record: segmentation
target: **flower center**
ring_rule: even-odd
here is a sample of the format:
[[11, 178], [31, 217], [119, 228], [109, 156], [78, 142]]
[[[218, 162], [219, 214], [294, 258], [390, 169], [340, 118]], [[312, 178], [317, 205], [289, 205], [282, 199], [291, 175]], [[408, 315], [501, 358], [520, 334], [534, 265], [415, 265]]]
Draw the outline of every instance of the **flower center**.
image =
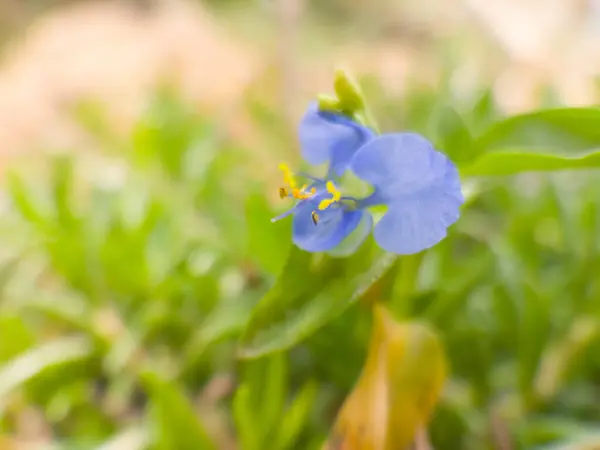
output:
[[284, 180], [285, 186], [279, 188], [279, 195], [281, 199], [291, 196], [293, 198], [300, 200], [304, 200], [309, 198], [315, 195], [316, 191], [314, 187], [307, 191], [307, 185], [305, 184], [299, 188], [294, 175], [290, 169], [285, 163], [279, 164], [279, 168], [283, 173]]
[[[327, 181], [304, 174], [303, 173], [296, 176], [312, 180], [313, 186], [310, 188], [305, 184], [299, 187], [295, 175], [286, 164], [280, 163], [279, 168], [283, 173], [284, 182], [285, 186], [279, 187], [279, 195], [282, 200], [289, 197], [302, 201], [312, 198], [317, 194], [317, 187], [319, 187], [319, 195], [324, 194], [322, 187], [324, 184], [326, 192], [332, 196], [321, 200], [316, 209], [311, 212], [311, 220], [316, 227], [320, 220], [320, 211], [324, 211], [331, 207], [342, 207], [347, 210], [353, 210], [359, 207], [359, 201], [353, 197], [342, 197], [342, 193], [336, 186], [333, 181]], [[271, 220], [276, 221], [294, 212], [294, 208], [287, 212]]]

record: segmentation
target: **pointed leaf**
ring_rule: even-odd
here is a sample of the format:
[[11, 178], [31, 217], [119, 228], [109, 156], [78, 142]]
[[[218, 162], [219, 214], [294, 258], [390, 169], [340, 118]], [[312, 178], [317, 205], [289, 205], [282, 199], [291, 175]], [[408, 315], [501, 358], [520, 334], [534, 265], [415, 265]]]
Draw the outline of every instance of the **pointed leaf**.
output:
[[291, 244], [289, 237], [290, 235], [290, 221], [281, 221], [275, 224], [271, 223], [269, 219], [275, 216], [275, 212], [271, 209], [264, 195], [254, 194], [249, 196], [246, 202], [246, 218], [248, 229], [249, 253], [253, 260], [265, 271], [275, 276], [280, 272], [284, 263]]
[[91, 357], [95, 351], [91, 341], [85, 338], [75, 337], [66, 337], [41, 345], [26, 352], [10, 360], [0, 367], [0, 400], [14, 390], [22, 386], [27, 382], [40, 375], [46, 370], [61, 365], [67, 365], [84, 360]]
[[281, 423], [278, 436], [277, 443], [274, 448], [278, 450], [287, 450], [293, 448], [298, 437], [309, 416], [317, 395], [317, 385], [310, 382], [304, 385], [285, 414]]
[[448, 155], [450, 159], [459, 165], [472, 160], [477, 156], [476, 150], [473, 145], [473, 140], [469, 129], [460, 115], [450, 106], [444, 104], [437, 107], [431, 120], [430, 125], [436, 148]]
[[566, 156], [558, 154], [528, 153], [516, 151], [503, 151], [499, 152], [492, 152], [483, 154], [476, 159], [471, 163], [461, 168], [460, 172], [462, 176], [481, 176], [510, 175], [524, 172], [541, 171], [551, 171], [575, 169], [581, 169], [600, 168], [600, 152], [594, 152], [578, 155], [574, 155]]
[[494, 97], [494, 92], [492, 88], [487, 88], [479, 98], [468, 117], [469, 119], [469, 123], [474, 131], [477, 132], [482, 131], [484, 127], [488, 127], [499, 115], [498, 109]]
[[60, 155], [54, 158], [52, 171], [53, 183], [53, 197], [56, 217], [61, 225], [65, 227], [72, 225], [75, 218], [72, 206], [73, 184], [74, 172], [72, 157], [65, 155]]
[[260, 433], [256, 433], [256, 417], [253, 413], [253, 407], [251, 403], [251, 393], [248, 384], [242, 384], [237, 388], [233, 401], [233, 415], [235, 422], [238, 439], [241, 449], [246, 450], [259, 450], [261, 441]]
[[310, 254], [293, 247], [283, 271], [275, 285], [260, 302], [253, 312], [246, 330], [241, 340], [240, 356], [244, 358], [253, 358], [291, 347], [313, 333], [320, 327], [340, 314], [348, 307], [359, 299], [370, 286], [381, 277], [395, 260], [397, 256], [377, 250], [374, 259], [370, 257], [370, 246], [364, 245], [357, 254], [350, 258], [336, 259], [320, 254]]
[[16, 315], [2, 315], [0, 318], [0, 364], [15, 357], [25, 351], [34, 344], [34, 336], [32, 330], [24, 322], [22, 318]]
[[536, 111], [525, 114], [513, 116], [497, 122], [491, 126], [476, 140], [475, 144], [480, 152], [509, 148], [516, 148], [549, 153], [555, 151], [574, 151], [589, 150], [600, 147], [600, 108], [561, 108]]
[[163, 380], [157, 375], [151, 372], [147, 372], [142, 375], [142, 381], [150, 399], [151, 407], [151, 412], [155, 425], [157, 448], [163, 450], [175, 449], [180, 450], [216, 450], [216, 446], [210, 439], [188, 399], [175, 385]]

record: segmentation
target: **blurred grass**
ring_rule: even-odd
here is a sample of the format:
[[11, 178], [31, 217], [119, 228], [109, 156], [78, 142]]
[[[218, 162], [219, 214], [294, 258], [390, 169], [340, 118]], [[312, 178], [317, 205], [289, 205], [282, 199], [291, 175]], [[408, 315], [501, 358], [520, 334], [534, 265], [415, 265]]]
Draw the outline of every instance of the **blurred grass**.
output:
[[[11, 201], [4, 207], [0, 317], [0, 372], [2, 429], [9, 434], [20, 434], [19, 416], [31, 408], [41, 414], [59, 448], [95, 448], [124, 432], [135, 436], [135, 448], [206, 448], [225, 448], [236, 438], [240, 448], [315, 448], [326, 436], [337, 409], [358, 376], [366, 350], [369, 317], [356, 304], [294, 348], [277, 356], [245, 362], [235, 360], [235, 346], [254, 306], [282, 268], [289, 246], [289, 223], [272, 225], [268, 219], [275, 214], [267, 187], [245, 169], [250, 153], [219, 133], [210, 118], [199, 116], [168, 90], [158, 94], [127, 140], [118, 144], [122, 153], [58, 156], [36, 177], [15, 171], [7, 180]], [[480, 449], [492, 445], [497, 422], [504, 423], [517, 449], [594, 433], [598, 419], [598, 323], [600, 286], [595, 276], [598, 262], [599, 205], [594, 173], [546, 175], [534, 174], [485, 180], [449, 238], [426, 255], [413, 288], [398, 287], [403, 294], [393, 306], [401, 315], [425, 320], [440, 329], [451, 361], [452, 377], [430, 430], [435, 449]], [[384, 113], [385, 123], [400, 123], [417, 130], [426, 130], [433, 94], [403, 100], [403, 109], [392, 106], [401, 99], [378, 96], [374, 86], [364, 84], [378, 111], [398, 112], [396, 118]], [[474, 109], [464, 107], [461, 113], [468, 123], [484, 122], [493, 110], [480, 104]], [[226, 376], [235, 383], [223, 392], [207, 393], [215, 379]], [[93, 133], [100, 131], [88, 114], [81, 122]], [[268, 116], [254, 115], [254, 120], [268, 120]]]
[[[238, 360], [240, 339], [245, 344], [252, 310], [274, 284], [286, 261], [291, 247], [289, 223], [268, 221], [284, 207], [272, 203], [274, 187], [256, 168], [255, 151], [232, 139], [212, 116], [200, 114], [172, 91], [159, 91], [128, 137], [122, 139], [111, 133], [99, 116], [83, 108], [78, 111], [80, 124], [105, 151], [96, 154], [68, 153], [15, 171], [7, 178], [0, 230], [0, 433], [17, 440], [33, 436], [54, 449], [318, 449], [325, 440], [339, 408], [358, 377], [365, 358], [371, 321], [367, 310], [357, 302], [339, 308], [338, 285], [324, 292], [320, 308], [332, 308], [326, 324], [315, 320], [302, 343], [255, 360]], [[424, 255], [421, 267], [412, 271], [409, 263], [394, 268], [392, 310], [401, 317], [422, 319], [440, 331], [450, 361], [451, 377], [430, 428], [431, 442], [436, 450], [523, 449], [548, 448], [588, 439], [598, 441], [600, 417], [600, 283], [597, 276], [600, 259], [600, 202], [597, 171], [580, 171], [576, 173], [530, 174], [477, 180], [463, 216], [446, 241]], [[482, 90], [474, 102], [458, 101], [442, 88], [414, 87], [407, 96], [393, 96], [368, 76], [360, 81], [383, 130], [410, 129], [426, 133], [456, 160], [471, 159], [470, 142], [500, 116], [489, 90]], [[298, 145], [273, 106], [248, 99], [251, 127], [261, 135], [269, 164], [288, 157]], [[324, 270], [321, 278], [296, 280], [287, 300], [298, 309], [278, 311], [285, 324], [306, 320], [298, 302], [330, 274]], [[324, 260], [319, 268], [356, 275], [363, 266], [348, 269], [343, 262]], [[286, 268], [301, 275], [312, 259], [300, 257]], [[557, 141], [551, 131], [542, 129], [541, 141]], [[273, 323], [274, 309], [264, 309], [264, 323]], [[39, 424], [32, 432], [31, 417], [37, 417]], [[594, 123], [584, 128], [597, 136]], [[510, 133], [499, 133], [510, 142]]]

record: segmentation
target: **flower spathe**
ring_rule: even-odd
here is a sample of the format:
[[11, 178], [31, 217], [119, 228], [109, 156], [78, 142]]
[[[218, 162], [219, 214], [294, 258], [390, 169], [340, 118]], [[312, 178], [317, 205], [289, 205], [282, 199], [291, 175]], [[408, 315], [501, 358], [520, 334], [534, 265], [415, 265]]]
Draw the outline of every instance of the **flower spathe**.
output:
[[[311, 252], [321, 252], [335, 249], [353, 233], [351, 241], [354, 250], [360, 245], [372, 230], [377, 244], [387, 251], [399, 254], [414, 254], [431, 247], [439, 242], [446, 236], [448, 227], [457, 221], [464, 200], [457, 169], [445, 155], [435, 150], [427, 139], [417, 133], [392, 133], [369, 137], [356, 149], [356, 140], [339, 138], [343, 134], [334, 126], [331, 136], [327, 136], [323, 128], [319, 132], [321, 137], [313, 140], [313, 144], [326, 142], [330, 144], [312, 150], [309, 161], [330, 162], [330, 168], [325, 179], [306, 176], [311, 182], [299, 188], [294, 175], [285, 165], [281, 166], [288, 187], [280, 189], [281, 197], [293, 197], [297, 202], [293, 208], [274, 220], [293, 214], [293, 241], [299, 248]], [[372, 186], [374, 192], [365, 198], [344, 196], [338, 185], [335, 167], [349, 169], [358, 177]], [[368, 209], [380, 205], [387, 206], [387, 211], [373, 228], [373, 219]], [[357, 135], [366, 136], [373, 132], [357, 123], [352, 122], [352, 129], [362, 129]], [[310, 108], [300, 129], [314, 119]], [[337, 149], [327, 156], [324, 147]], [[303, 143], [303, 153], [306, 157], [305, 145], [308, 140]], [[339, 143], [345, 141], [346, 149]]]

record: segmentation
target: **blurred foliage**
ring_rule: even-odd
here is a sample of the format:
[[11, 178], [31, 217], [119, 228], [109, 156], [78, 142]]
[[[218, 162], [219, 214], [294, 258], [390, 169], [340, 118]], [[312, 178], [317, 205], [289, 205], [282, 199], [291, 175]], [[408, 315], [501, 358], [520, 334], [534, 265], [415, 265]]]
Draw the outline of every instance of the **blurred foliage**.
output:
[[[428, 433], [436, 450], [497, 448], [505, 440], [514, 449], [554, 448], [598, 437], [600, 416], [600, 284], [598, 280], [600, 211], [596, 171], [600, 157], [589, 151], [600, 146], [600, 109], [558, 107], [504, 119], [495, 107], [492, 93], [485, 90], [471, 105], [456, 101], [445, 89], [411, 89], [408, 98], [393, 98], [370, 78], [360, 82], [383, 130], [411, 129], [425, 133], [460, 166], [468, 199], [461, 219], [444, 242], [425, 254], [398, 259], [368, 241], [355, 256], [344, 258], [307, 254], [291, 246], [289, 222], [269, 223], [284, 205], [273, 207], [269, 187], [253, 176], [253, 149], [243, 148], [209, 115], [201, 115], [168, 90], [159, 92], [126, 140], [113, 135], [99, 112], [89, 106], [78, 109], [79, 121], [106, 151], [98, 154], [64, 153], [43, 167], [13, 172], [5, 179], [8, 195], [2, 210], [0, 266], [0, 431], [8, 436], [21, 434], [25, 414], [41, 416], [56, 449], [244, 449], [319, 449], [326, 440], [340, 407], [362, 372], [371, 330], [371, 315], [365, 299], [387, 300], [396, 318], [421, 321], [439, 333], [449, 360], [450, 374]], [[288, 133], [272, 130], [277, 111], [255, 103], [251, 109], [254, 128], [267, 134], [268, 149], [296, 148]], [[536, 173], [570, 168], [587, 169], [576, 172]], [[272, 152], [273, 165], [282, 156]]]

